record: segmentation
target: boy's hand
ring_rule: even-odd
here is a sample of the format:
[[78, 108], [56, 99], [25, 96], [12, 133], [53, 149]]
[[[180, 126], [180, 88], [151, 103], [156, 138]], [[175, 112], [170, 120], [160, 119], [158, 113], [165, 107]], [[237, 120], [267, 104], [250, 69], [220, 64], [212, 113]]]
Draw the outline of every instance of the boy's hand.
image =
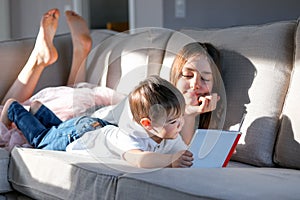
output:
[[193, 155], [190, 151], [186, 150], [185, 150], [177, 152], [173, 155], [173, 159], [172, 159], [173, 161], [171, 165], [172, 165], [172, 168], [187, 168], [192, 166], [193, 162], [192, 163], [193, 159]]

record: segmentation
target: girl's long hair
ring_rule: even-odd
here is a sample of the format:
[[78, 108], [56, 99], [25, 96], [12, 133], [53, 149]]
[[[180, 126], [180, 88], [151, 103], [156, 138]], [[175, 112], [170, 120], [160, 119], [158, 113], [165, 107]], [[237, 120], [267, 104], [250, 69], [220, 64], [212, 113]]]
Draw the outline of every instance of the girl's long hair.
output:
[[182, 74], [183, 67], [188, 60], [190, 58], [194, 56], [201, 55], [205, 55], [208, 59], [212, 71], [213, 77], [213, 84], [212, 93], [216, 93], [221, 97], [217, 104], [217, 108], [214, 111], [201, 114], [199, 123], [197, 128], [206, 129], [211, 128], [218, 129], [222, 129], [224, 123], [226, 103], [226, 98], [225, 91], [222, 79], [221, 69], [220, 62], [220, 53], [212, 44], [208, 43], [193, 42], [186, 45], [179, 52], [176, 56], [172, 65], [170, 73], [170, 82], [175, 85], [177, 85], [177, 83]]

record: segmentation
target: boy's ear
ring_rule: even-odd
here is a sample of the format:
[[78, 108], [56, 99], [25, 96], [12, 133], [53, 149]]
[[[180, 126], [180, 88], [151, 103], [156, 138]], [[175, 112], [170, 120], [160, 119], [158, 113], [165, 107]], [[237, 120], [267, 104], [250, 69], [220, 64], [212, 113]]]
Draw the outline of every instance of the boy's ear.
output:
[[148, 118], [142, 118], [140, 121], [140, 123], [144, 128], [148, 130], [152, 129], [151, 122], [152, 121]]

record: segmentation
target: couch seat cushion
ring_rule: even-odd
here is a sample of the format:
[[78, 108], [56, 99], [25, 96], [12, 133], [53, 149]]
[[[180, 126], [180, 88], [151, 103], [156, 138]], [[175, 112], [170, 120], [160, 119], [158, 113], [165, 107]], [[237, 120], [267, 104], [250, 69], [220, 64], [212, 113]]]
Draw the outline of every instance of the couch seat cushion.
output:
[[198, 199], [226, 199], [230, 200], [251, 199], [297, 199], [300, 194], [299, 185], [300, 175], [299, 171], [286, 169], [264, 168], [203, 168], [201, 169], [163, 169], [146, 173], [127, 174], [119, 178], [117, 190], [117, 200], [137, 200], [143, 197], [153, 200], [158, 200], [163, 198], [177, 200], [187, 199], [191, 200]]
[[123, 164], [121, 161], [115, 160], [109, 164], [103, 164], [97, 159], [90, 156], [77, 155], [65, 152], [33, 149], [25, 148], [14, 148], [11, 154], [11, 162], [9, 170], [9, 179], [14, 189], [34, 199], [89, 199], [102, 200], [115, 199], [115, 193], [118, 180], [118, 176], [122, 175], [122, 171], [115, 170], [114, 166], [119, 166]]
[[0, 182], [0, 193], [4, 193], [7, 192], [12, 191], [12, 190], [8, 181], [8, 172], [9, 156], [9, 152], [1, 148], [0, 149]]

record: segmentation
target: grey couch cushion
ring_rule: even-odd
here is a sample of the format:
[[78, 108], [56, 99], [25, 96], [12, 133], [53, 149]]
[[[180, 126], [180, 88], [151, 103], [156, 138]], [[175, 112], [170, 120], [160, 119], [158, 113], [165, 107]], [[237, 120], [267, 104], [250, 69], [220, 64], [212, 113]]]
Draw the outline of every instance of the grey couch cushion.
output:
[[[170, 48], [173, 53], [183, 45], [194, 40], [204, 42], [209, 42], [217, 46], [221, 53], [221, 62], [223, 73], [223, 79], [226, 91], [227, 99], [227, 114], [224, 129], [234, 129], [238, 126], [244, 111], [247, 110], [247, 114], [242, 129], [243, 133], [238, 145], [237, 150], [231, 159], [259, 166], [273, 166], [273, 155], [274, 145], [278, 130], [279, 123], [279, 119], [289, 84], [289, 78], [291, 73], [293, 56], [294, 42], [294, 34], [297, 23], [296, 21], [286, 21], [257, 26], [247, 26], [208, 30], [182, 30], [181, 33], [174, 34], [169, 41], [167, 48]], [[166, 54], [165, 63], [164, 67], [171, 65], [167, 61], [172, 55]]]
[[106, 39], [92, 50], [87, 60], [87, 73], [88, 81], [95, 84], [112, 88], [122, 93], [127, 94], [143, 79], [151, 74], [159, 74], [166, 44], [172, 32], [170, 30], [155, 28], [136, 29], [133, 34], [120, 33]]
[[299, 25], [296, 32], [295, 41], [295, 52], [294, 67], [293, 72], [291, 78], [290, 86], [287, 97], [285, 102], [283, 111], [282, 116], [282, 122], [279, 133], [275, 150], [275, 160], [280, 166], [284, 167], [288, 167], [300, 169], [300, 117], [299, 112], [300, 90], [300, 30]]
[[3, 193], [8, 192], [12, 190], [8, 181], [8, 169], [9, 159], [9, 155], [8, 151], [4, 150], [5, 149], [0, 148], [0, 181], [0, 193]]
[[75, 155], [65, 152], [40, 150], [36, 149], [14, 148], [12, 152], [9, 173], [9, 179], [14, 189], [34, 199], [89, 199], [102, 200], [115, 199], [115, 194], [118, 178], [123, 172], [114, 169], [114, 165], [121, 165], [123, 162], [114, 162], [108, 165], [102, 163], [90, 156]]
[[178, 200], [187, 199], [191, 200], [196, 199], [226, 199], [230, 200], [263, 199], [297, 199], [300, 194], [299, 185], [300, 173], [296, 170], [292, 170], [269, 168], [222, 168], [224, 169], [214, 168], [212, 169], [205, 168], [201, 169], [164, 169], [147, 173], [143, 173], [127, 174], [119, 177], [116, 200], [137, 200], [145, 198], [153, 200], [159, 200], [163, 197], [166, 199]]

